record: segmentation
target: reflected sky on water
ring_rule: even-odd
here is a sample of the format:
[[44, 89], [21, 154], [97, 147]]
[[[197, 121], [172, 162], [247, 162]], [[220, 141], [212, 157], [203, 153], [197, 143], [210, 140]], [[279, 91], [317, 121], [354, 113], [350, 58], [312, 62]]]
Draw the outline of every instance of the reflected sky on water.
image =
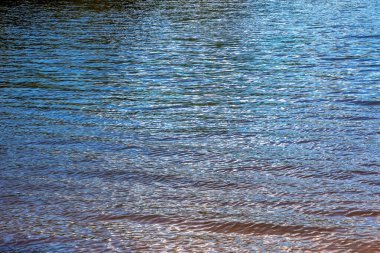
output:
[[380, 161], [379, 157], [380, 59], [380, 9], [376, 0], [312, 1], [112, 1], [1, 1], [0, 9], [0, 252], [254, 252], [265, 250], [271, 252], [299, 251], [374, 252], [379, 248]]

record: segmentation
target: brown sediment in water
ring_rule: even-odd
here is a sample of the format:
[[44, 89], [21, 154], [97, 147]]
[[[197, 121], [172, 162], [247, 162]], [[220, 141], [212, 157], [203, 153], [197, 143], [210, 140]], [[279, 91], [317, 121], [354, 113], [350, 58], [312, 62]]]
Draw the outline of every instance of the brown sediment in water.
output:
[[340, 228], [333, 228], [311, 227], [292, 225], [281, 225], [264, 223], [224, 221], [204, 220], [206, 219], [185, 218], [180, 216], [156, 215], [127, 214], [125, 215], [103, 215], [89, 218], [92, 220], [108, 221], [117, 220], [124, 220], [134, 221], [147, 224], [159, 224], [176, 225], [183, 228], [198, 231], [205, 231], [219, 233], [255, 234], [268, 235], [287, 235], [308, 236], [316, 236], [323, 234], [335, 232], [340, 230]]

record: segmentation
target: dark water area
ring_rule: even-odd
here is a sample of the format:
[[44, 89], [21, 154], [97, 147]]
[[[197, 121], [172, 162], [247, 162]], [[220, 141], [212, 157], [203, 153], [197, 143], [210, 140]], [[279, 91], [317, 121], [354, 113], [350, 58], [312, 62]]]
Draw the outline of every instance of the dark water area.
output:
[[380, 252], [380, 5], [378, 0], [286, 1], [241, 0], [207, 1], [0, 1], [0, 252], [353, 252]]

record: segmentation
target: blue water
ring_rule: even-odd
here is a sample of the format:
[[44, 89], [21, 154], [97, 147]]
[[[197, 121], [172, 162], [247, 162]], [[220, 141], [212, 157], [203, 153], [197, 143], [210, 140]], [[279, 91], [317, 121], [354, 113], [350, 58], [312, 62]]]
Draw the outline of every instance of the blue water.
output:
[[61, 0], [57, 1], [1, 1], [0, 9], [0, 252], [309, 252], [380, 252], [380, 5], [377, 0], [306, 1], [252, 0], [197, 1], [119, 1]]

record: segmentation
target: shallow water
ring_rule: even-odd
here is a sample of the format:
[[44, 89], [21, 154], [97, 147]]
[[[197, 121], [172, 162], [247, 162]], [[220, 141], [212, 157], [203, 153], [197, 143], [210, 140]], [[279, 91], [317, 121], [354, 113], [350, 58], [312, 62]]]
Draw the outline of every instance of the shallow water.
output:
[[257, 0], [207, 1], [71, 1], [1, 1], [0, 9], [0, 252], [303, 252], [307, 251], [346, 252], [375, 252], [380, 250], [380, 123], [380, 6], [376, 0], [302, 1]]

